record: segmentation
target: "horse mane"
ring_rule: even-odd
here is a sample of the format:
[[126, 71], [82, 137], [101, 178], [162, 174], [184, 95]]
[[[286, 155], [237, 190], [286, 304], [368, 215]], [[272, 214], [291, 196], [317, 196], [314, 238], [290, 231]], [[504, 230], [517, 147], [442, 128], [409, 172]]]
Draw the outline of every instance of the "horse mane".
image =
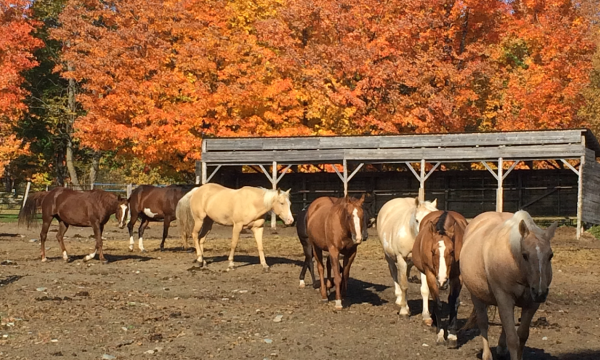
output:
[[506, 220], [503, 227], [504, 232], [508, 232], [509, 241], [512, 254], [516, 258], [520, 255], [522, 250], [521, 245], [521, 240], [522, 236], [519, 230], [519, 225], [521, 221], [524, 221], [529, 231], [534, 233], [538, 238], [543, 238], [543, 230], [538, 227], [533, 220], [528, 212], [521, 210], [515, 213], [510, 219]]
[[268, 208], [272, 207], [274, 201], [277, 197], [279, 195], [279, 191], [277, 190], [268, 189], [261, 187], [259, 188], [265, 191], [265, 192], [263, 200], [264, 201], [264, 205]]
[[448, 214], [447, 210], [446, 212], [445, 210], [439, 218], [436, 224], [436, 231], [441, 235], [446, 235], [445, 224]]

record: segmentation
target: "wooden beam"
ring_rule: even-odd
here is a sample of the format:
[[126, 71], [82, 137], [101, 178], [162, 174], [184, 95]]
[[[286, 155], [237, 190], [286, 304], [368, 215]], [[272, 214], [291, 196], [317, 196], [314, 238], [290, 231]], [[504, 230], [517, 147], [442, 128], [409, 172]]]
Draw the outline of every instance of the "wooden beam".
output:
[[[578, 170], [569, 163], [564, 159], [560, 159], [562, 162], [563, 163], [577, 175], [579, 176], [580, 171]], [[581, 170], [581, 165], [580, 167]], [[579, 163], [581, 164], [581, 162]]]
[[482, 163], [486, 168], [494, 177], [497, 181], [498, 180], [498, 176], [495, 170], [492, 169], [487, 163], [488, 162], [482, 161]]
[[364, 165], [364, 163], [360, 163], [354, 171], [349, 175], [348, 180], [349, 182], [356, 174]]
[[498, 173], [496, 178], [498, 182], [497, 194], [496, 203], [496, 211], [498, 212], [502, 212], [503, 210], [503, 182], [504, 178], [503, 173], [503, 158], [500, 157], [498, 160]]
[[218, 165], [207, 178], [205, 183], [208, 183], [222, 166], [223, 165]]
[[520, 160], [516, 160], [504, 173], [503, 178], [504, 179], [509, 175], [520, 162]]

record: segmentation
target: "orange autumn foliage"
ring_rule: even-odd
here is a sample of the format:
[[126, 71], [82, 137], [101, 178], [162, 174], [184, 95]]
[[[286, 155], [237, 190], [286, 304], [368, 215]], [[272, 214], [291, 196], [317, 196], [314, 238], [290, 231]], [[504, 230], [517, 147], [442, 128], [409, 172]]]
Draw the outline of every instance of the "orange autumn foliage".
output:
[[23, 72], [32, 68], [37, 64], [32, 52], [41, 46], [41, 42], [32, 35], [37, 24], [28, 18], [29, 12], [28, 7], [29, 1], [21, 0], [17, 1], [0, 0], [0, 174], [4, 173], [4, 168], [15, 156], [24, 153], [27, 149], [17, 137], [14, 131], [14, 127], [27, 109], [23, 101], [28, 94], [24, 87], [24, 81]]
[[268, 136], [411, 133], [560, 128], [586, 125], [576, 116], [582, 104], [581, 89], [587, 84], [594, 44], [589, 35], [590, 22], [571, 1], [409, 0], [405, 1], [345, 0], [261, 0], [239, 1], [196, 0], [116, 0], [109, 3], [97, 0], [71, 0], [61, 16], [62, 25], [53, 35], [65, 44], [63, 60], [75, 70], [62, 73], [81, 82], [84, 92], [77, 97], [87, 112], [76, 124], [82, 143], [93, 148], [131, 154], [149, 163], [167, 163], [180, 170], [192, 168], [192, 160], [199, 158], [202, 136]]

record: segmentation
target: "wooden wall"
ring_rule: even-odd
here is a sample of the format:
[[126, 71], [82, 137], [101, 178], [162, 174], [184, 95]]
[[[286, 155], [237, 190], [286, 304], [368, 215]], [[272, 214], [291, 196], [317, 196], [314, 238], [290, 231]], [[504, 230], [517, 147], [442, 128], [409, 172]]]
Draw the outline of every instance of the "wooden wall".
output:
[[[504, 211], [515, 212], [523, 207], [535, 217], [565, 217], [576, 218], [577, 210], [577, 185], [578, 177], [569, 169], [563, 170], [516, 170], [510, 173], [504, 181]], [[494, 211], [497, 182], [488, 171], [435, 171], [426, 182], [426, 200], [438, 199], [438, 208], [457, 211], [470, 218], [484, 211]], [[358, 196], [365, 191], [371, 195], [367, 201], [372, 211], [377, 212], [387, 200], [398, 197], [417, 197], [419, 184], [411, 172], [405, 171], [397, 172], [359, 172], [349, 183], [349, 194]], [[335, 173], [291, 173], [285, 175], [279, 185], [284, 190], [291, 188], [293, 211], [295, 214], [319, 196], [343, 196], [343, 184]], [[246, 185], [270, 188], [271, 184], [262, 173], [242, 174], [240, 168], [223, 167], [212, 181], [231, 187], [236, 188]]]

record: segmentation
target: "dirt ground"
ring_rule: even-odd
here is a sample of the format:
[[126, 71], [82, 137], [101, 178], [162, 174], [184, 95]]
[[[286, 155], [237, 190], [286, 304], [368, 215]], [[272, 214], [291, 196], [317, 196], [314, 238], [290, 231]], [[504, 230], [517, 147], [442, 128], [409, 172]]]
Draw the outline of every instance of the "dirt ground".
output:
[[[97, 259], [85, 264], [81, 258], [94, 250], [90, 229], [72, 228], [67, 232], [66, 245], [73, 262], [64, 264], [55, 238], [56, 224], [52, 227], [47, 246], [51, 263], [41, 263], [39, 259], [39, 228], [25, 229], [13, 224], [0, 223], [0, 359], [50, 359], [54, 358], [93, 359], [148, 359], [153, 357], [171, 359], [324, 359], [475, 359], [481, 355], [481, 342], [476, 329], [459, 333], [460, 349], [451, 350], [435, 345], [434, 333], [422, 323], [419, 284], [411, 282], [409, 292], [410, 318], [399, 318], [391, 278], [374, 230], [367, 241], [360, 245], [352, 271], [344, 311], [334, 312], [333, 302], [321, 303], [319, 294], [309, 286], [298, 288], [298, 276], [303, 255], [293, 227], [281, 229], [275, 234], [265, 230], [265, 252], [272, 271], [263, 274], [251, 234], [242, 235], [236, 257], [237, 270], [226, 272], [230, 229], [216, 226], [207, 241], [208, 270], [195, 271], [193, 254], [183, 251], [177, 228], [172, 228], [164, 252], [157, 251], [163, 224], [152, 223], [144, 238], [148, 253], [129, 252], [127, 231], [118, 229], [113, 221], [105, 231], [105, 252], [111, 263], [103, 266]], [[574, 228], [560, 228], [554, 240], [554, 279], [548, 300], [535, 315], [524, 359], [600, 359], [600, 319], [599, 306], [600, 242], [588, 235], [576, 242]], [[463, 289], [459, 318], [463, 324], [472, 308], [468, 292]], [[499, 319], [496, 315], [490, 334], [491, 345], [495, 346], [500, 332]], [[273, 321], [277, 315], [283, 315], [280, 322]]]

